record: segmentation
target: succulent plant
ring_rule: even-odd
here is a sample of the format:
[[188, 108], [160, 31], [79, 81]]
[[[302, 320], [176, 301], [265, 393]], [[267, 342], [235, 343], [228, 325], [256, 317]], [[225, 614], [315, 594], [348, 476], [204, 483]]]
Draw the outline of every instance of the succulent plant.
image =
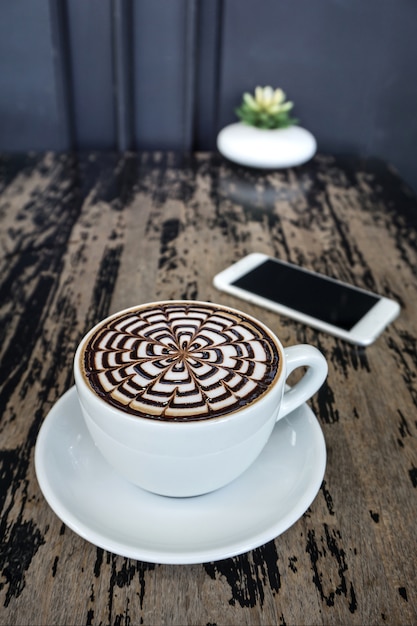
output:
[[241, 105], [236, 110], [237, 115], [243, 123], [260, 128], [267, 129], [271, 129], [286, 128], [297, 123], [296, 119], [290, 117], [289, 112], [293, 107], [293, 103], [289, 101], [285, 101], [286, 96], [282, 89], [274, 89], [269, 86], [263, 87], [257, 86], [253, 95], [247, 92], [243, 93], [243, 99]]

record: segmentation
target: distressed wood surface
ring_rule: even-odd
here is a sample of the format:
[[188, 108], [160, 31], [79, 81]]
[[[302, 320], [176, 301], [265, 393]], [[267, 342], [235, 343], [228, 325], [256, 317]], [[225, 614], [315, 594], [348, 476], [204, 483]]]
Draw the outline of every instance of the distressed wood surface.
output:
[[[417, 202], [394, 172], [378, 161], [342, 160], [320, 155], [304, 167], [275, 173], [253, 172], [206, 154], [183, 157], [157, 153], [136, 155], [54, 155], [1, 157], [0, 162], [0, 496], [1, 518], [0, 587], [0, 623], [5, 625], [100, 624], [130, 625], [135, 624], [288, 624], [417, 624], [416, 566], [417, 460], [417, 255], [416, 250]], [[133, 561], [99, 549], [69, 530], [47, 505], [36, 481], [33, 458], [38, 430], [56, 400], [72, 385], [72, 358], [81, 335], [105, 315], [138, 303], [167, 298], [207, 299], [246, 310], [268, 324], [287, 346], [301, 341], [315, 344], [325, 355], [329, 364], [328, 382], [310, 403], [322, 426], [328, 451], [326, 474], [318, 495], [304, 516], [277, 539], [242, 556], [200, 565], [170, 566]], [[401, 316], [367, 349], [359, 348], [214, 290], [212, 276], [252, 250], [264, 252], [396, 298], [402, 306]]]

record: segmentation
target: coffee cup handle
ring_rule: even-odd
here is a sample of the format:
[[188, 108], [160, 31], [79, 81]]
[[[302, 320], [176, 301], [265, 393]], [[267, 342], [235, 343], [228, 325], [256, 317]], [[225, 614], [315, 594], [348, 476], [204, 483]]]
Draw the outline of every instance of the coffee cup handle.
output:
[[300, 367], [307, 367], [307, 370], [301, 379], [293, 386], [285, 390], [277, 420], [279, 420], [293, 411], [313, 396], [318, 390], [326, 379], [328, 368], [327, 362], [319, 350], [312, 346], [304, 344], [301, 344], [284, 349], [287, 366], [286, 378], [296, 369]]

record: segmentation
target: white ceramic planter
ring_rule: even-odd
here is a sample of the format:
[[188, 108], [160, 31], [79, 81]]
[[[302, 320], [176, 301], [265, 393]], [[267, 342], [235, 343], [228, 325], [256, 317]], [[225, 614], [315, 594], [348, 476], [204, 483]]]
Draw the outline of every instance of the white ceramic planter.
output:
[[230, 160], [242, 165], [258, 168], [284, 168], [296, 166], [306, 162], [314, 156], [317, 146], [314, 136], [304, 128], [298, 126], [294, 126], [284, 129], [275, 129], [271, 130], [255, 128], [239, 122], [230, 125], [221, 130], [217, 138], [217, 147], [221, 154]]

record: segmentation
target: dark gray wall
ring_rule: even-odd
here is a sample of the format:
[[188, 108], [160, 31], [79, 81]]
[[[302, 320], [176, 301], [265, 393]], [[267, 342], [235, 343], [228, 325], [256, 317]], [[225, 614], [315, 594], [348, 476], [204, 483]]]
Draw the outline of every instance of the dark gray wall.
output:
[[56, 15], [45, 0], [0, 0], [0, 150], [26, 150], [31, 148], [40, 149], [47, 147], [55, 149], [64, 149], [69, 145], [68, 112], [66, 100], [63, 93], [61, 58], [57, 56], [57, 41], [59, 37]]
[[417, 3], [413, 0], [182, 0], [0, 0], [0, 151], [87, 149], [214, 149], [217, 130], [236, 119], [233, 112], [244, 90], [252, 90], [257, 84], [281, 86], [295, 103], [295, 115], [316, 135], [320, 151], [382, 157], [397, 167], [404, 179], [417, 191], [417, 170], [414, 159], [417, 142], [417, 82], [414, 77], [417, 58]]

